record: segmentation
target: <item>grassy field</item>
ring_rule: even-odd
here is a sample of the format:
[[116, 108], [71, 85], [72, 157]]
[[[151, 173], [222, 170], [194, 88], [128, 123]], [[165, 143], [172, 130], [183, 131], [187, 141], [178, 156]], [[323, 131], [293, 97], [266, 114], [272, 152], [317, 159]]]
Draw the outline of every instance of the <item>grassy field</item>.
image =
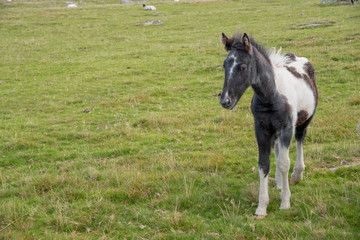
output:
[[[159, 13], [145, 12], [140, 4], [120, 4], [120, 0], [82, 1], [76, 9], [67, 9], [64, 1], [22, 0], [0, 1], [0, 239], [360, 239], [360, 166], [342, 167], [332, 172], [329, 168], [360, 162], [359, 128], [360, 104], [360, 5], [321, 5], [319, 0], [287, 1], [248, 0], [230, 1], [151, 1]], [[292, 209], [280, 211], [280, 192], [274, 188], [275, 163], [273, 155], [270, 176], [268, 218], [253, 221], [258, 195], [257, 149], [250, 103], [252, 92], [250, 88], [233, 111], [222, 109], [215, 95], [222, 91], [223, 77], [222, 61], [226, 55], [220, 40], [222, 31], [229, 35], [240, 30], [247, 32], [266, 47], [274, 47], [309, 58], [316, 70], [319, 93], [319, 106], [305, 141], [304, 153], [306, 168], [303, 182], [290, 188]], [[141, 23], [150, 20], [161, 20], [164, 24], [147, 27]], [[296, 149], [293, 141], [290, 154], [292, 167], [296, 157]], [[316, 27], [307, 27], [301, 25], [320, 22], [328, 24]]]

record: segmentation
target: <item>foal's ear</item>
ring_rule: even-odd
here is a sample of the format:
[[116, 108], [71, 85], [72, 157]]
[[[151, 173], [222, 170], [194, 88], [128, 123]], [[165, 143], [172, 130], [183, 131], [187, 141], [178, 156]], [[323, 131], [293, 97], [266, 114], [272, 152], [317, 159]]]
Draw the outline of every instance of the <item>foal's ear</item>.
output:
[[242, 39], [242, 43], [245, 48], [246, 51], [250, 54], [251, 54], [252, 48], [251, 44], [250, 39], [246, 33], [244, 33]]
[[231, 50], [232, 40], [230, 40], [223, 32], [222, 34], [222, 42], [224, 46], [224, 48], [228, 51], [230, 51]]

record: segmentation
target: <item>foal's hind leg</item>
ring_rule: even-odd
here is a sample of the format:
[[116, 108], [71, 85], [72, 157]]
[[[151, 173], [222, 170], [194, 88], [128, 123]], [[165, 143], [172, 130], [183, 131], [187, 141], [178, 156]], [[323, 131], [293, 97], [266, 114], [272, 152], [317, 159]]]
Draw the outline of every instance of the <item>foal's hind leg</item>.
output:
[[303, 156], [303, 147], [304, 139], [306, 134], [307, 128], [301, 129], [299, 131], [297, 127], [296, 129], [296, 133], [295, 137], [297, 142], [297, 156], [295, 164], [292, 175], [290, 180], [291, 184], [296, 184], [300, 182], [303, 178], [303, 172], [305, 168], [305, 166]]
[[311, 121], [312, 117], [311, 117], [304, 123], [296, 128], [295, 134], [295, 138], [297, 142], [297, 157], [296, 161], [290, 181], [291, 184], [296, 184], [300, 182], [303, 178], [303, 172], [305, 168], [303, 156], [303, 146], [305, 135], [306, 137], [307, 128]]
[[276, 188], [278, 189], [282, 189], [282, 176], [280, 172], [279, 165], [280, 165], [279, 160], [279, 141], [280, 140], [276, 139], [274, 145], [274, 153], [276, 161], [276, 170], [275, 174]]
[[298, 141], [297, 139], [297, 157], [296, 161], [290, 181], [291, 184], [296, 184], [300, 182], [303, 178], [303, 172], [305, 168], [303, 156], [303, 141]]

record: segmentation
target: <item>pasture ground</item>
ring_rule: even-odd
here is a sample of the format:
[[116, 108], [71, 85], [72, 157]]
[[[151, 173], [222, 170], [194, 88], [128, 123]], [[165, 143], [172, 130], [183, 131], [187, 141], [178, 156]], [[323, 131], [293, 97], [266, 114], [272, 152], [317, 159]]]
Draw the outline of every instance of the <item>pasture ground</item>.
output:
[[[328, 170], [333, 167], [360, 162], [359, 130], [360, 102], [360, 5], [320, 5], [320, 0], [286, 1], [249, 0], [229, 1], [151, 1], [159, 13], [143, 11], [141, 4], [120, 4], [120, 0], [82, 1], [77, 8], [67, 9], [64, 1], [2, 1], [0, 8], [0, 239], [360, 239], [360, 166]], [[291, 209], [280, 211], [280, 194], [274, 183], [275, 165], [272, 155], [268, 218], [253, 221], [258, 195], [257, 149], [250, 106], [252, 90], [248, 90], [234, 111], [221, 109], [216, 96], [221, 91], [223, 80], [222, 62], [226, 54], [220, 42], [221, 32], [231, 35], [238, 30], [245, 31], [266, 47], [282, 47], [283, 51], [307, 57], [315, 67], [320, 98], [317, 112], [308, 132], [304, 147], [306, 168], [303, 182], [291, 187]], [[160, 19], [164, 24], [144, 27], [141, 22]], [[297, 155], [293, 140], [290, 154], [292, 168]], [[311, 23], [328, 23], [317, 27], [300, 26]]]

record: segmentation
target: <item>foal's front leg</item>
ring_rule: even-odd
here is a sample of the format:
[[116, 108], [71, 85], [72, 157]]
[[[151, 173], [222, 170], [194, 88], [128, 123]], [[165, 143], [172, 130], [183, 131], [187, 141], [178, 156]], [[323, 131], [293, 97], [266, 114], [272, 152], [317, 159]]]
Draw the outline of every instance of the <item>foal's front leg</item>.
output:
[[291, 195], [289, 187], [288, 175], [290, 167], [289, 150], [290, 145], [293, 133], [292, 126], [282, 130], [279, 141], [279, 155], [277, 161], [277, 167], [280, 173], [282, 180], [281, 198], [281, 202], [280, 209], [285, 209], [290, 208], [290, 197]]
[[268, 176], [270, 168], [270, 158], [271, 144], [271, 140], [272, 136], [265, 133], [263, 129], [257, 124], [255, 124], [255, 129], [258, 146], [259, 154], [259, 169], [260, 183], [259, 202], [258, 206], [256, 210], [255, 215], [259, 218], [265, 217], [267, 214], [266, 210], [269, 202], [268, 187]]

